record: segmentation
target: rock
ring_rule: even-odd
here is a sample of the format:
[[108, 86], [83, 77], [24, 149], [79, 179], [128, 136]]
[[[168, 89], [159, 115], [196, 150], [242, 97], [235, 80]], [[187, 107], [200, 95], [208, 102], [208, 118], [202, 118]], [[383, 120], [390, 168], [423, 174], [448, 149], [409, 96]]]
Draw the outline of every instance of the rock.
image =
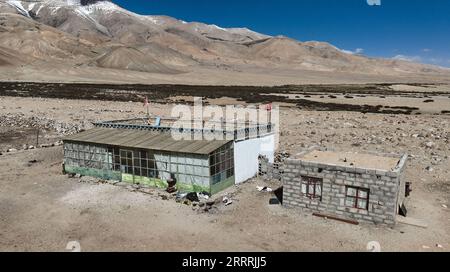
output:
[[435, 170], [430, 166], [429, 166], [425, 168], [427, 171], [432, 172]]
[[441, 244], [436, 244], [437, 249], [438, 248], [442, 248], [440, 249], [444, 248]]
[[13, 153], [19, 151], [17, 149], [13, 148], [9, 149], [6, 151], [9, 153]]
[[27, 147], [29, 148], [27, 149], [31, 149], [29, 150], [34, 149], [36, 148], [32, 145], [31, 145]]
[[427, 142], [426, 144], [425, 142], [425, 147], [430, 148], [430, 149], [434, 147], [436, 145], [432, 142]]
[[448, 208], [448, 206], [444, 204], [441, 206], [446, 209]]
[[230, 205], [234, 202], [232, 200], [225, 196], [222, 201], [225, 205], [226, 206]]
[[183, 201], [183, 204], [186, 205], [190, 206], [191, 205], [191, 201], [190, 201], [187, 199]]

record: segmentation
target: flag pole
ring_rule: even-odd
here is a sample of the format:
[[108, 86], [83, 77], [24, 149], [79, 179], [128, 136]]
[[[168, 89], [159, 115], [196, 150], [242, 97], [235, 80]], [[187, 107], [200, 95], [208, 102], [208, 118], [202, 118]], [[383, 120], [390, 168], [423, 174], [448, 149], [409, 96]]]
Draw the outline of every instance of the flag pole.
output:
[[144, 105], [146, 108], [147, 114], [147, 118], [150, 118], [149, 107], [149, 103], [147, 95], [144, 100]]

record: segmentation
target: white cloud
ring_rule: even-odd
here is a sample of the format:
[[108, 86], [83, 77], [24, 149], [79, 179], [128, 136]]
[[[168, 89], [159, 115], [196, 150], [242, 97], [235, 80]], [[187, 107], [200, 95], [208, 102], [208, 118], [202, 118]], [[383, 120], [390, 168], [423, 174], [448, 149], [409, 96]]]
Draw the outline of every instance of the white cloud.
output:
[[428, 53], [428, 52], [432, 52], [432, 49], [426, 48], [425, 48], [421, 51]]
[[360, 48], [358, 48], [354, 51], [346, 50], [340, 50], [343, 52], [347, 54], [358, 55], [362, 54], [364, 53], [364, 49]]
[[367, 0], [367, 4], [371, 6], [381, 6], [381, 0]]
[[399, 54], [392, 58], [392, 59], [397, 60], [405, 61], [416, 62], [420, 62], [422, 61], [422, 57], [418, 56], [408, 56]]

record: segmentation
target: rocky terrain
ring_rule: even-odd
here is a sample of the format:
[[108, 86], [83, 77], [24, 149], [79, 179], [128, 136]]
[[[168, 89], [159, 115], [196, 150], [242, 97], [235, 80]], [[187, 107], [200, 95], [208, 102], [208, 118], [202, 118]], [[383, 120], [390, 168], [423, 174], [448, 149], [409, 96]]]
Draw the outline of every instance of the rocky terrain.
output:
[[[298, 41], [285, 37], [272, 37], [244, 28], [227, 28], [195, 22], [186, 22], [166, 16], [139, 15], [121, 8], [110, 1], [86, 0], [36, 0], [20, 1], [0, 0], [0, 251], [65, 251], [68, 241], [79, 241], [84, 251], [365, 251], [368, 241], [379, 241], [383, 251], [449, 251], [450, 247], [450, 96], [450, 69], [397, 60], [377, 59], [350, 53], [323, 42]], [[394, 229], [364, 224], [356, 226], [313, 217], [309, 214], [268, 204], [272, 194], [258, 190], [257, 186], [279, 187], [281, 182], [257, 177], [205, 201], [183, 201], [161, 190], [102, 181], [86, 177], [70, 177], [61, 173], [62, 154], [61, 138], [93, 127], [92, 122], [132, 118], [147, 114], [142, 102], [145, 96], [150, 100], [150, 114], [169, 117], [174, 104], [192, 105], [193, 96], [203, 98], [206, 105], [260, 105], [272, 102], [274, 106], [280, 106], [280, 146], [277, 157], [286, 158], [314, 145], [344, 151], [409, 154], [405, 179], [413, 185], [412, 197], [407, 202], [408, 216], [426, 222], [428, 228], [399, 224]]]
[[243, 28], [227, 28], [195, 22], [186, 22], [166, 16], [139, 15], [124, 9], [109, 1], [47, 0], [34, 0], [20, 1], [0, 0], [0, 80], [39, 81], [168, 83], [243, 85], [277, 85], [293, 83], [392, 82], [448, 82], [450, 69], [392, 59], [377, 59], [355, 54], [351, 54], [328, 43], [312, 41], [298, 41], [282, 36], [272, 37]]
[[[450, 115], [423, 113], [418, 115], [367, 113], [344, 111], [321, 111], [300, 109], [294, 105], [286, 105], [281, 108], [280, 154], [294, 154], [315, 144], [337, 150], [362, 152], [367, 151], [410, 155], [405, 178], [413, 184], [413, 193], [407, 204], [409, 216], [426, 222], [428, 228], [419, 228], [401, 224], [392, 229], [370, 225], [354, 226], [313, 217], [309, 214], [269, 205], [270, 193], [259, 192], [256, 186], [268, 186], [275, 189], [281, 184], [277, 181], [268, 181], [257, 178], [223, 193], [210, 200], [215, 203], [205, 211], [206, 206], [193, 205], [189, 202], [176, 202], [175, 197], [160, 190], [98, 183], [98, 180], [86, 178], [70, 178], [61, 174], [62, 150], [60, 146], [24, 150], [21, 146], [33, 144], [34, 130], [26, 130], [33, 126], [45, 127], [42, 137], [56, 144], [63, 135], [87, 128], [95, 121], [127, 118], [146, 114], [142, 103], [50, 98], [10, 97], [0, 97], [0, 114], [3, 118], [0, 127], [1, 144], [0, 149], [1, 195], [0, 216], [0, 250], [64, 251], [68, 241], [80, 241], [83, 250], [108, 251], [175, 251], [179, 250], [210, 251], [222, 250], [291, 251], [365, 251], [368, 241], [379, 240], [383, 251], [448, 251], [450, 247], [449, 217], [450, 193]], [[150, 103], [151, 114], [170, 116], [171, 104]], [[232, 204], [227, 206], [221, 202], [224, 196], [232, 200]], [[219, 104], [227, 98], [213, 100]], [[17, 150], [5, 152], [13, 147]], [[19, 137], [11, 137], [20, 132]]]

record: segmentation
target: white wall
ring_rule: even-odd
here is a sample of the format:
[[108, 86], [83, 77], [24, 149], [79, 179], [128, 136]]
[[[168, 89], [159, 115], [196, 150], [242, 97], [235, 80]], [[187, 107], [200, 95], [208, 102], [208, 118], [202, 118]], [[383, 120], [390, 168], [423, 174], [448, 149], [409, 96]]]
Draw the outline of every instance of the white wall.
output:
[[236, 184], [244, 182], [256, 176], [258, 172], [258, 168], [259, 164], [258, 159], [259, 155], [263, 155], [267, 157], [272, 164], [274, 161], [275, 146], [274, 142], [275, 138], [273, 135], [270, 135], [265, 137], [256, 139], [247, 140], [245, 141], [235, 142], [234, 147], [235, 175], [235, 180]]

